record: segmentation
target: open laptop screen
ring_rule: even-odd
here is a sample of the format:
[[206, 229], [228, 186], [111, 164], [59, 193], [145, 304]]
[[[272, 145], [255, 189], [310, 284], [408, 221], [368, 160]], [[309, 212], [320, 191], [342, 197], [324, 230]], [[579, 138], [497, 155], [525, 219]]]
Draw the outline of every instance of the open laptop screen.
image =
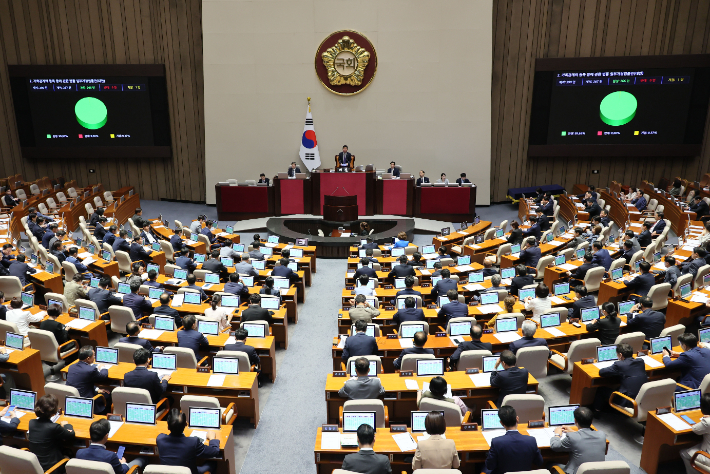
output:
[[560, 313], [552, 313], [548, 314], [540, 315], [540, 319], [541, 327], [543, 328], [559, 326], [561, 324], [561, 320]]
[[416, 372], [417, 376], [444, 376], [444, 361], [443, 357], [438, 359], [416, 359]]
[[651, 354], [658, 354], [663, 352], [663, 348], [667, 348], [668, 350], [672, 350], [672, 343], [671, 336], [663, 336], [665, 337], [652, 338], [650, 339], [651, 345]]
[[176, 354], [165, 354], [155, 353], [152, 357], [152, 367], [156, 369], [171, 370], [176, 370]]
[[471, 321], [460, 321], [458, 322], [453, 322], [449, 324], [450, 334], [451, 336], [466, 335], [470, 334], [471, 326]]
[[356, 432], [360, 425], [365, 424], [370, 425], [374, 430], [376, 427], [376, 412], [356, 411], [343, 411], [343, 432]]
[[26, 410], [34, 410], [35, 406], [36, 396], [36, 392], [14, 389], [10, 389], [10, 404], [15, 406], [18, 408]]
[[501, 423], [498, 413], [498, 409], [482, 409], [481, 412], [482, 430], [505, 429]]
[[96, 362], [101, 363], [118, 364], [118, 349], [116, 349], [105, 347], [96, 347]]
[[[372, 377], [377, 377], [377, 360], [369, 360], [369, 370], [367, 376]], [[351, 376], [356, 377], [357, 373], [355, 365], [356, 360], [351, 360], [349, 366], [349, 372]]]
[[485, 373], [496, 371], [495, 366], [501, 356], [497, 355], [495, 356], [483, 356], [482, 360], [483, 370], [484, 374]]
[[197, 330], [204, 335], [219, 335], [219, 323], [217, 322], [200, 320], [198, 322], [198, 326]]
[[616, 360], [617, 358], [616, 345], [607, 345], [605, 346], [599, 346], [595, 349], [597, 349], [597, 361], [602, 362]]
[[574, 412], [580, 405], [566, 405], [562, 406], [553, 406], [549, 407], [549, 426], [575, 425], [574, 416]]
[[192, 428], [203, 428], [216, 430], [220, 430], [220, 409], [218, 408], [189, 407], [189, 426]]
[[413, 338], [415, 333], [424, 331], [424, 324], [409, 324], [407, 325], [402, 325], [401, 329], [400, 338]]
[[71, 397], [67, 396], [65, 399], [65, 416], [78, 417], [91, 419], [93, 416], [93, 408], [94, 400], [90, 398]]
[[213, 373], [230, 374], [239, 374], [239, 361], [237, 358], [221, 357], [213, 357]]
[[246, 323], [242, 323], [240, 327], [248, 331], [248, 337], [255, 337], [262, 338], [266, 337], [265, 330], [266, 326], [263, 324]]
[[24, 346], [24, 337], [23, 335], [10, 332], [7, 332], [6, 335], [5, 345], [10, 348], [18, 350], [23, 350]]
[[676, 413], [677, 412], [700, 409], [701, 390], [699, 389], [685, 391], [679, 392], [674, 393], [674, 405]]
[[151, 404], [130, 403], [126, 403], [126, 422], [130, 423], [149, 424], [154, 425], [156, 421], [156, 406]]

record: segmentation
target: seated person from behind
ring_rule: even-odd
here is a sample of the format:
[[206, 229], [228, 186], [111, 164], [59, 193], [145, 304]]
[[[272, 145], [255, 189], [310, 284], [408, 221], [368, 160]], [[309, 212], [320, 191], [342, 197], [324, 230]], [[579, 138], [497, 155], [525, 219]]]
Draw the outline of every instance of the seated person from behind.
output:
[[587, 242], [583, 236], [583, 232], [584, 233], [583, 229], [579, 227], [575, 227], [573, 230], [573, 238], [565, 245], [564, 249], [576, 249], [578, 245], [583, 244], [581, 243]]
[[413, 347], [403, 349], [398, 358], [394, 360], [393, 364], [395, 369], [399, 370], [401, 366], [402, 360], [405, 355], [428, 354], [434, 355], [433, 350], [424, 347], [428, 338], [427, 334], [421, 331], [414, 333], [413, 340]]
[[512, 229], [509, 236], [507, 238], [507, 243], [510, 243], [511, 245], [522, 244], [523, 238], [524, 238], [523, 234], [523, 230], [519, 228], [519, 223], [516, 221], [511, 221], [511, 227]]
[[28, 336], [28, 332], [30, 328], [30, 323], [36, 323], [41, 321], [44, 317], [43, 313], [32, 314], [30, 311], [22, 309], [23, 305], [21, 298], [17, 297], [13, 297], [10, 302], [10, 309], [5, 312], [5, 320], [16, 325], [19, 333], [26, 337]]
[[370, 261], [367, 257], [363, 257], [360, 261], [362, 266], [356, 270], [355, 275], [354, 273], [354, 278], [357, 279], [362, 275], [366, 275], [371, 278], [377, 278], [377, 272], [373, 268], [369, 266]]
[[425, 316], [423, 310], [416, 308], [416, 299], [411, 296], [405, 297], [405, 308], [397, 311], [393, 317], [393, 323], [398, 327], [402, 322], [419, 321], [425, 321]]
[[499, 408], [498, 413], [500, 421], [506, 431], [505, 435], [494, 438], [491, 442], [483, 470], [483, 474], [504, 474], [509, 472], [528, 471], [533, 470], [533, 465], [542, 466], [544, 460], [533, 436], [523, 435], [518, 431], [519, 420], [514, 407], [505, 405]]
[[[565, 426], [555, 427], [554, 434], [550, 441], [551, 451], [560, 452], [570, 452], [569, 460], [563, 471], [567, 474], [575, 474], [582, 463], [599, 462], [605, 461], [607, 446], [605, 432], [590, 429], [594, 417], [592, 411], [586, 407], [580, 406], [575, 409], [574, 414], [576, 430]], [[562, 433], [567, 434], [563, 439]]]
[[586, 287], [582, 285], [575, 287], [574, 290], [576, 295], [575, 300], [569, 313], [569, 319], [581, 319], [581, 310], [587, 308], [591, 307], [596, 306], [596, 300], [593, 295], [588, 295], [588, 291]]
[[455, 404], [460, 410], [462, 415], [465, 415], [468, 410], [468, 408], [458, 396], [454, 396], [451, 398], [446, 397], [448, 389], [447, 381], [443, 377], [437, 376], [432, 378], [429, 384], [429, 390], [425, 391], [418, 391], [417, 408], [419, 411], [422, 399], [426, 398], [430, 398]]
[[602, 345], [606, 345], [613, 344], [619, 335], [621, 320], [618, 316], [616, 310], [616, 305], [611, 302], [602, 303], [602, 312], [603, 318], [593, 320], [585, 325], [588, 332], [598, 331], [598, 337]]
[[548, 347], [546, 340], [542, 338], [535, 338], [534, 336], [536, 332], [537, 326], [534, 322], [527, 320], [522, 323], [522, 330], [523, 337], [510, 343], [509, 349], [512, 353], [517, 355], [518, 350], [527, 347], [536, 347], [541, 346]]
[[243, 298], [248, 297], [249, 293], [249, 288], [241, 281], [239, 273], [236, 272], [229, 275], [229, 280], [224, 286], [224, 292], [233, 294], [238, 295]]
[[443, 296], [447, 294], [448, 291], [452, 289], [457, 291], [458, 285], [457, 281], [451, 279], [450, 270], [447, 268], [441, 270], [441, 275], [442, 279], [437, 282], [431, 290], [431, 294], [432, 298], [436, 301], [439, 295]]
[[180, 253], [176, 257], [176, 265], [182, 269], [187, 270], [190, 274], [197, 268], [197, 264], [193, 261], [194, 253], [191, 249]]
[[81, 460], [94, 461], [110, 464], [113, 469], [115, 474], [125, 474], [134, 466], [138, 466], [140, 471], [146, 464], [146, 460], [139, 456], [128, 464], [125, 457], [119, 459], [116, 453], [107, 449], [105, 445], [108, 441], [111, 426], [108, 420], [104, 419], [100, 419], [91, 423], [89, 430], [91, 441], [91, 445], [87, 448], [79, 449], [76, 453], [76, 458]]
[[175, 327], [178, 329], [182, 327], [182, 319], [178, 311], [170, 306], [170, 296], [167, 292], [163, 292], [159, 298], [160, 306], [154, 308], [153, 313], [155, 315], [160, 315], [171, 316], [175, 321]]
[[537, 246], [534, 238], [530, 237], [524, 241], [523, 247], [519, 255], [520, 263], [524, 265], [533, 269], [536, 269], [539, 261], [541, 257], [541, 252], [540, 247]]
[[79, 273], [75, 273], [71, 280], [66, 283], [64, 289], [64, 295], [69, 306], [75, 306], [75, 301], [78, 299], [87, 299], [87, 289], [88, 285], [84, 282], [83, 275]]
[[408, 237], [406, 232], [399, 232], [397, 236], [397, 241], [394, 243], [393, 248], [405, 248], [409, 246], [409, 242]]
[[429, 437], [418, 441], [417, 448], [412, 463], [412, 470], [423, 469], [457, 469], [460, 465], [460, 461], [454, 440], [445, 438], [446, 424], [445, 418], [440, 412], [432, 411], [425, 417], [425, 428]]
[[106, 390], [97, 388], [95, 383], [106, 383], [108, 380], [108, 369], [104, 367], [101, 371], [94, 365], [95, 359], [94, 349], [90, 346], [82, 346], [78, 353], [78, 362], [70, 365], [67, 372], [66, 379], [66, 384], [77, 389], [80, 397], [87, 398], [93, 398], [98, 394], [103, 395], [103, 399], [99, 397], [94, 404], [94, 413], [101, 414], [110, 409], [111, 405], [110, 401], [111, 397], [110, 392]]
[[133, 358], [136, 368], [132, 371], [125, 373], [124, 378], [124, 387], [144, 389], [150, 393], [152, 403], [157, 404], [163, 397], [167, 389], [169, 381], [171, 377], [168, 373], [161, 378], [156, 372], [148, 370], [151, 359], [151, 352], [143, 348], [139, 348], [133, 354]]
[[468, 317], [468, 306], [464, 303], [460, 302], [458, 298], [458, 293], [456, 289], [452, 289], [447, 291], [446, 295], [450, 302], [442, 306], [438, 314], [439, 318], [444, 318], [447, 325], [452, 318]]
[[155, 288], [159, 288], [157, 289], [163, 288], [162, 284], [158, 283], [157, 280], [158, 273], [156, 270], [152, 269], [147, 272], [147, 280], [142, 283], [146, 285]]
[[259, 272], [248, 262], [249, 254], [246, 253], [240, 256], [238, 254], [234, 256], [235, 273], [250, 276], [259, 277]]
[[639, 264], [640, 274], [630, 281], [624, 281], [625, 286], [641, 297], [646, 296], [650, 290], [655, 284], [655, 279], [654, 275], [650, 273], [651, 265], [649, 262], [643, 261]]
[[592, 250], [593, 256], [592, 263], [596, 265], [600, 265], [604, 267], [607, 272], [612, 264], [612, 258], [608, 251], [609, 250], [604, 249], [602, 242], [596, 241], [592, 245]]
[[359, 248], [362, 249], [379, 249], [379, 245], [378, 244], [374, 242], [372, 238], [368, 236], [366, 239], [366, 243], [361, 245]]
[[131, 321], [126, 324], [126, 332], [128, 336], [120, 338], [118, 342], [138, 345], [150, 352], [159, 352], [162, 350], [162, 346], [153, 347], [150, 341], [142, 338], [138, 337], [138, 335], [141, 331], [139, 324], [135, 321]]
[[369, 262], [376, 263], [380, 262], [379, 261], [378, 259], [373, 257], [374, 251], [373, 253], [373, 249], [369, 248], [366, 249], [366, 257], [368, 258]]
[[[634, 400], [638, 394], [642, 385], [648, 381], [648, 376], [645, 369], [645, 364], [643, 359], [633, 357], [634, 353], [633, 349], [630, 344], [622, 343], [616, 345], [617, 360], [610, 366], [599, 369], [599, 377], [612, 377], [616, 379], [620, 379], [620, 387], [616, 388], [607, 386], [602, 386], [598, 387], [594, 399], [594, 409], [598, 413], [608, 408], [610, 396], [616, 391]], [[616, 396], [613, 403], [630, 408], [634, 405], [621, 397]]]
[[355, 334], [347, 338], [344, 345], [342, 356], [343, 362], [346, 362], [351, 357], [366, 355], [377, 355], [378, 349], [376, 338], [366, 334], [367, 326], [367, 322], [363, 320], [358, 320], [354, 322], [355, 330]]
[[[490, 380], [491, 386], [499, 389], [499, 395], [497, 401], [498, 407], [502, 406], [502, 402], [506, 395], [513, 394], [526, 394], [529, 375], [527, 369], [516, 366], [516, 356], [511, 350], [505, 350], [500, 354], [500, 358], [496, 363], [494, 372], [492, 372]], [[504, 370], [499, 370], [500, 366]]]
[[[196, 285], [197, 278], [194, 274], [191, 273], [187, 275], [186, 281], [188, 285], [183, 288], [196, 291], [193, 291], [199, 293], [201, 301], [207, 300], [208, 298], [202, 287]], [[124, 299], [125, 302], [125, 296]]]
[[374, 296], [374, 293], [373, 289], [368, 287], [370, 279], [368, 275], [362, 274], [357, 279], [357, 285], [354, 290], [355, 295]]
[[221, 306], [222, 295], [214, 294], [209, 301], [210, 307], [205, 309], [204, 316], [206, 320], [214, 321], [219, 323], [219, 330], [223, 331], [231, 326], [231, 321], [233, 316], [231, 312]]
[[250, 365], [259, 367], [260, 363], [260, 358], [255, 348], [252, 346], [246, 344], [246, 340], [248, 337], [248, 331], [240, 327], [240, 328], [234, 331], [235, 343], [224, 345], [224, 351], [233, 351], [246, 353], [249, 358]]
[[[686, 474], [694, 474], [698, 471], [692, 466], [690, 462], [694, 454], [698, 451], [702, 450], [708, 453], [708, 446], [710, 446], [710, 394], [706, 393], [702, 395], [700, 402], [700, 408], [702, 416], [699, 421], [692, 426], [692, 430], [694, 434], [703, 436], [701, 443], [688, 448], [681, 449], [680, 454], [681, 458], [685, 464]], [[699, 458], [706, 463], [708, 459], [700, 454]]]
[[274, 278], [270, 276], [265, 279], [264, 283], [260, 289], [259, 294], [271, 296], [275, 296], [280, 297], [280, 291], [278, 288], [274, 288]]
[[527, 297], [524, 301], [524, 306], [526, 311], [530, 311], [534, 314], [531, 319], [539, 323], [541, 314], [546, 314], [550, 312], [552, 302], [549, 296], [549, 288], [543, 283], [539, 283], [535, 289], [535, 298]]
[[[503, 315], [516, 312], [514, 308], [516, 302], [516, 298], [508, 294], [503, 300], [503, 305], [504, 309], [495, 314], [486, 324], [486, 328], [495, 328], [495, 322], [497, 318]], [[500, 275], [495, 275], [492, 280], [500, 279]]]
[[[61, 345], [67, 342], [68, 338], [68, 332], [64, 325], [55, 319], [61, 314], [61, 306], [59, 305], [53, 304], [48, 306], [47, 313], [48, 318], [44, 320], [40, 323], [40, 329], [51, 332], [53, 334], [58, 345]], [[68, 346], [62, 349], [66, 350], [73, 346]]]
[[370, 368], [370, 361], [364, 357], [359, 357], [355, 362], [356, 376], [350, 378], [339, 391], [339, 397], [346, 398], [353, 400], [366, 399], [376, 399], [385, 394], [385, 391], [378, 377], [369, 377], [368, 375]]
[[528, 275], [528, 268], [524, 265], [521, 264], [516, 266], [516, 276], [512, 279], [510, 289], [510, 294], [514, 296], [518, 296], [519, 290], [526, 286], [534, 284], [534, 278], [532, 275]]
[[[457, 349], [450, 358], [450, 366], [452, 370], [457, 370], [458, 362], [462, 353], [466, 351], [479, 350], [485, 350], [492, 351], [492, 343], [482, 343], [480, 339], [483, 333], [482, 327], [477, 324], [472, 324], [470, 331], [471, 341], [464, 341], [459, 343]], [[463, 366], [460, 370], [464, 370]]]
[[388, 274], [388, 278], [401, 278], [405, 277], [409, 275], [416, 276], [416, 272], [414, 268], [408, 264], [408, 260], [406, 255], [401, 255], [398, 260], [400, 264], [392, 266], [392, 270]]
[[[703, 343], [699, 343], [696, 335], [692, 333], [684, 333], [678, 337], [678, 339], [682, 352], [670, 351], [664, 348], [663, 355], [663, 362], [666, 368], [673, 370], [679, 370], [681, 375], [677, 383], [691, 389], [699, 388], [703, 379], [710, 371], [710, 349], [706, 348]], [[675, 391], [681, 391], [687, 389], [677, 386]]]
[[576, 268], [573, 272], [568, 271], [567, 276], [571, 278], [576, 280], [583, 281], [586, 275], [589, 270], [598, 266], [597, 264], [593, 263], [593, 254], [589, 252], [586, 252], [583, 257], [584, 263]]
[[174, 252], [178, 252], [182, 251], [185, 245], [181, 237], [182, 229], [176, 227], [173, 231], [174, 233], [170, 238], [170, 243]]
[[359, 450], [357, 453], [352, 453], [345, 456], [342, 465], [343, 471], [372, 474], [391, 474], [391, 467], [388, 455], [378, 454], [374, 452], [373, 447], [375, 440], [375, 431], [370, 425], [362, 424], [357, 430], [357, 435]]
[[[54, 394], [44, 394], [37, 402], [34, 408], [36, 418], [29, 421], [28, 437], [30, 451], [35, 454], [43, 470], [47, 471], [64, 458], [64, 449], [67, 444], [73, 442], [76, 436], [72, 425], [64, 421], [56, 423], [50, 419], [58, 413], [58, 401]], [[17, 423], [7, 423], [0, 420], [0, 432], [4, 432], [5, 425], [16, 429]]]
[[491, 255], [485, 257], [483, 261], [484, 268], [482, 270], [484, 277], [489, 277], [499, 273], [498, 269], [493, 267], [496, 261], [496, 257]]
[[437, 262], [434, 263], [434, 272], [430, 275], [433, 277], [437, 276], [441, 276], [441, 272], [443, 267], [441, 263], [437, 261]]
[[115, 305], [119, 306], [122, 305], [122, 300], [111, 293], [108, 289], [109, 285], [111, 285], [111, 278], [107, 276], [103, 276], [100, 280], [97, 288], [90, 289], [88, 293], [88, 299], [96, 304], [102, 319], [107, 320], [111, 318], [108, 312], [109, 307]]
[[451, 258], [451, 255], [447, 254], [448, 250], [446, 246], [445, 245], [441, 245], [438, 250], [438, 254], [436, 258], [436, 260], [440, 260], [446, 258]]
[[261, 260], [259, 261], [265, 260], [265, 258], [264, 254], [260, 252], [261, 243], [259, 242], [254, 242], [251, 244], [254, 250], [249, 251], [249, 257], [253, 260]]
[[129, 283], [131, 292], [129, 294], [125, 294], [123, 298], [123, 306], [131, 309], [136, 320], [142, 319], [144, 315], [148, 315], [152, 310], [152, 303], [143, 296], [138, 294], [141, 284], [141, 283], [135, 280], [133, 280]]
[[411, 295], [414, 296], [422, 296], [420, 291], [412, 290], [415, 282], [415, 277], [409, 275], [404, 278], [405, 289], [400, 290], [396, 293], [396, 297]]
[[424, 267], [426, 264], [424, 260], [422, 260], [422, 255], [418, 252], [414, 252], [416, 253], [412, 254], [412, 259], [408, 261], [408, 265], [414, 267]]
[[209, 343], [205, 336], [195, 329], [197, 318], [193, 315], [189, 315], [184, 317], [182, 322], [183, 330], [177, 332], [178, 343], [178, 347], [190, 348], [194, 353], [197, 360], [199, 360], [199, 350], [207, 350], [209, 347]]
[[205, 445], [201, 438], [193, 436], [185, 436], [184, 431], [187, 425], [187, 416], [176, 408], [172, 408], [167, 418], [167, 426], [170, 434], [161, 433], [157, 436], [156, 443], [159, 454], [159, 464], [170, 466], [181, 466], [188, 467], [192, 474], [202, 474], [208, 471], [212, 473], [217, 473], [217, 463], [213, 460], [204, 461], [203, 465], [198, 465], [198, 458], [207, 459], [220, 457], [220, 442], [215, 431], [208, 429], [206, 437], [209, 444]]
[[355, 305], [349, 311], [350, 319], [353, 323], [358, 320], [363, 320], [367, 323], [371, 323], [372, 319], [380, 315], [380, 311], [369, 304], [366, 299], [365, 295], [359, 294], [355, 296], [354, 300], [350, 300], [351, 305]]
[[539, 226], [541, 231], [544, 232], [550, 229], [550, 225], [551, 226], [549, 217], [545, 215], [542, 208], [538, 207], [536, 210], [537, 223]]
[[[643, 332], [647, 341], [651, 338], [659, 337], [665, 326], [666, 319], [666, 315], [658, 311], [653, 311], [653, 300], [647, 296], [641, 298], [637, 304], [632, 308], [632, 313], [627, 314], [627, 330], [631, 332], [638, 331]], [[638, 313], [634, 313], [633, 311], [642, 311]]]

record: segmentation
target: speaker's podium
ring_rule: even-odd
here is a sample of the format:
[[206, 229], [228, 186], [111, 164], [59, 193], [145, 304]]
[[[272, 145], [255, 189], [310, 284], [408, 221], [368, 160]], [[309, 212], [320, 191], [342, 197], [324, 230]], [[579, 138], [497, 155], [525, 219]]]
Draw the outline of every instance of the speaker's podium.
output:
[[358, 211], [357, 196], [355, 195], [342, 196], [324, 195], [323, 210], [323, 218], [325, 221], [344, 222], [354, 221], [358, 219]]

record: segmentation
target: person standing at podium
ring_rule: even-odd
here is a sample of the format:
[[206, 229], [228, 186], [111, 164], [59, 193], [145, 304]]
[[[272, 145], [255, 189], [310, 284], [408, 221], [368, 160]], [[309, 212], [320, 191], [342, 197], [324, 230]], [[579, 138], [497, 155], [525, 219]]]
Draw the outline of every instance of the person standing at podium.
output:
[[400, 172], [399, 168], [396, 167], [395, 161], [391, 161], [390, 164], [390, 168], [385, 172], [392, 175], [392, 177], [400, 177]]
[[352, 155], [348, 151], [348, 146], [344, 145], [341, 152], [337, 155], [338, 169], [340, 170], [347, 169], [348, 171], [351, 167]]
[[301, 173], [300, 167], [298, 167], [295, 161], [294, 161], [288, 169], [288, 177], [291, 178], [295, 178], [296, 174], [297, 173]]

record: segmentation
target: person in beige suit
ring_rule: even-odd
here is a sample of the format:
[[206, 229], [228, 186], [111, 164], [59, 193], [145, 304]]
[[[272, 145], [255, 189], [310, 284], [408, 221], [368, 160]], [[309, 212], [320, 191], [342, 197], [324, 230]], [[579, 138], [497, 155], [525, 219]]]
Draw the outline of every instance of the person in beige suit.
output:
[[65, 285], [64, 294], [66, 298], [69, 306], [74, 306], [77, 299], [88, 299], [86, 287], [83, 283], [83, 276], [78, 273]]
[[367, 302], [365, 295], [359, 294], [350, 303], [355, 305], [350, 309], [349, 314], [352, 323], [358, 320], [363, 320], [368, 323], [372, 323], [372, 319], [380, 315], [380, 311], [372, 306]]
[[426, 430], [429, 435], [428, 439], [419, 441], [412, 463], [413, 470], [420, 469], [455, 469], [459, 467], [460, 463], [454, 440], [444, 438], [443, 436], [446, 430], [446, 425], [444, 417], [440, 412], [432, 411], [425, 417], [425, 426]]

